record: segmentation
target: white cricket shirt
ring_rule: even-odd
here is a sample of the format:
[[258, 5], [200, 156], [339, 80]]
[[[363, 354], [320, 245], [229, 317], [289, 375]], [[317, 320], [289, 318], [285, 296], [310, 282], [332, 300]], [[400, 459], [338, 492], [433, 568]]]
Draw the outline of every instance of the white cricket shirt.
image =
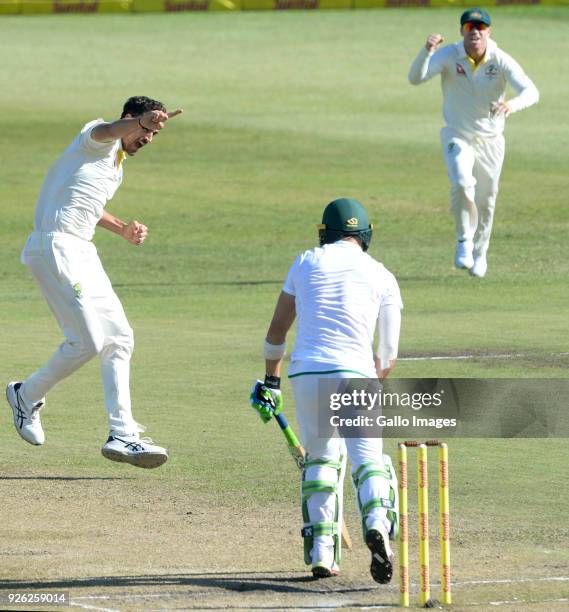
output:
[[306, 251], [297, 257], [288, 274], [283, 289], [286, 293], [295, 296], [297, 319], [297, 333], [288, 376], [298, 375], [302, 373], [346, 370], [369, 377], [376, 377], [373, 355], [373, 340], [381, 306], [392, 304], [403, 308], [399, 288], [395, 277], [380, 263], [367, 254], [356, 244], [341, 240], [332, 244]]
[[521, 67], [512, 57], [500, 49], [492, 39], [488, 39], [486, 54], [483, 60], [473, 69], [462, 41], [444, 47], [431, 54], [423, 47], [411, 66], [409, 73], [409, 81], [416, 86], [440, 74], [443, 93], [443, 114], [447, 126], [467, 136], [491, 137], [503, 133], [505, 120], [503, 115], [493, 116], [490, 111], [491, 103], [504, 100], [507, 83], [513, 88], [517, 96], [507, 101], [513, 113], [537, 103], [540, 94], [534, 84]]
[[36, 231], [68, 233], [87, 240], [92, 240], [96, 225], [102, 216], [105, 205], [113, 196], [122, 181], [122, 166], [119, 155], [122, 150], [121, 140], [103, 143], [98, 143], [91, 138], [91, 130], [104, 120], [98, 119], [86, 124], [78, 135], [50, 169], [43, 183], [36, 206], [34, 223]]

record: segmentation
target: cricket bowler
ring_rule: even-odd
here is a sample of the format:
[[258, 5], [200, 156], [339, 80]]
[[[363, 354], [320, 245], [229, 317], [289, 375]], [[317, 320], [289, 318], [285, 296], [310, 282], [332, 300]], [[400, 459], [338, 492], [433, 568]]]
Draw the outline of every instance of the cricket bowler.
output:
[[[286, 335], [297, 318], [297, 334], [288, 374], [293, 388], [301, 441], [306, 451], [301, 484], [301, 502], [305, 559], [315, 578], [326, 578], [339, 573], [341, 547], [343, 484], [347, 453], [362, 520], [365, 541], [371, 553], [371, 573], [374, 580], [382, 584], [390, 581], [393, 571], [390, 541], [397, 533], [397, 480], [390, 458], [383, 454], [382, 438], [348, 438], [319, 436], [319, 411], [328, 409], [319, 405], [319, 380], [329, 379], [340, 388], [347, 378], [385, 378], [395, 365], [398, 349], [402, 303], [397, 280], [383, 265], [366, 253], [373, 234], [364, 205], [353, 199], [342, 198], [333, 201], [325, 208], [319, 229], [320, 247], [306, 251], [297, 257], [289, 271], [277, 304], [264, 344], [266, 375], [264, 381], [257, 381], [251, 393], [251, 404], [265, 423], [282, 410], [283, 402], [280, 387], [282, 365], [286, 347]], [[378, 335], [378, 342], [374, 351], [374, 335]]]
[[17, 433], [31, 445], [43, 445], [45, 437], [40, 418], [46, 395], [58, 383], [96, 356], [100, 359], [105, 405], [108, 418], [109, 436], [102, 449], [103, 456], [110, 460], [128, 463], [143, 468], [156, 468], [169, 459], [167, 450], [140, 436], [144, 429], [132, 416], [129, 380], [130, 360], [133, 349], [133, 335], [122, 306], [103, 268], [95, 246], [91, 241], [97, 226], [117, 234], [133, 245], [143, 245], [148, 233], [147, 227], [135, 219], [126, 223], [104, 209], [122, 182], [125, 159], [149, 144], [170, 119], [183, 111], [168, 112], [162, 103], [143, 96], [127, 99], [120, 119], [110, 123], [97, 119], [86, 124], [48, 172], [40, 192], [35, 211], [34, 229], [23, 248], [21, 260], [28, 268], [43, 294], [66, 338], [46, 364], [21, 382], [9, 382], [6, 391]]
[[[487, 256], [505, 148], [503, 133], [507, 116], [538, 103], [539, 93], [534, 84], [515, 60], [499, 48], [491, 38], [491, 18], [487, 11], [479, 8], [465, 10], [460, 19], [462, 41], [439, 48], [444, 39], [440, 34], [434, 33], [430, 35], [411, 66], [408, 77], [412, 85], [419, 85], [440, 74], [443, 94], [443, 112], [445, 124], [441, 131], [441, 140], [451, 186], [450, 198], [456, 233], [455, 267], [468, 270], [473, 277], [484, 277], [487, 271]], [[506, 88], [509, 83], [516, 96], [506, 101]]]

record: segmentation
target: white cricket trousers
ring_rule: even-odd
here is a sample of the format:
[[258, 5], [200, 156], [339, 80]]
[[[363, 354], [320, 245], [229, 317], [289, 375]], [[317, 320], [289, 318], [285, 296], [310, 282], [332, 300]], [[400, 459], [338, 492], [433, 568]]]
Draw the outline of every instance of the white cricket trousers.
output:
[[[357, 378], [353, 373], [335, 373], [326, 375], [302, 375], [291, 379], [296, 406], [296, 412], [301, 442], [310, 459], [322, 459], [338, 462], [346, 452], [351, 465], [352, 475], [364, 462], [383, 463], [383, 442], [381, 438], [332, 438], [319, 436], [319, 412], [328, 408], [319, 405], [319, 379], [328, 378], [340, 380], [342, 378]], [[333, 522], [335, 513], [335, 494], [319, 492], [311, 495], [307, 503], [308, 511], [311, 522]], [[364, 482], [360, 491], [360, 498], [363, 505], [372, 499], [390, 499], [390, 484], [386, 479], [379, 477], [371, 477]], [[329, 467], [315, 465], [307, 469], [306, 479], [311, 481], [318, 480], [330, 481], [335, 480], [334, 470]], [[371, 510], [366, 521], [368, 530], [379, 522], [383, 524], [386, 531], [390, 532], [391, 524], [387, 517], [387, 509], [379, 507]], [[338, 485], [339, 510], [338, 531], [342, 529], [343, 472]], [[330, 545], [333, 541], [332, 536], [319, 536], [323, 543]]]
[[140, 432], [140, 427], [132, 418], [129, 382], [130, 359], [133, 349], [133, 335], [120, 302], [103, 268], [93, 243], [65, 233], [32, 232], [22, 252], [22, 262], [28, 267], [49, 305], [64, 335], [65, 339], [46, 364], [24, 381], [20, 393], [26, 405], [31, 406], [42, 398], [60, 381], [70, 375], [96, 355], [100, 357], [105, 403], [110, 431], [123, 436]]
[[505, 144], [503, 135], [480, 138], [475, 136], [467, 137], [448, 127], [441, 129], [441, 140], [451, 186], [451, 211], [454, 217], [457, 241], [466, 241], [473, 242], [473, 253], [475, 257], [485, 256], [489, 246], [500, 176], [504, 158]]

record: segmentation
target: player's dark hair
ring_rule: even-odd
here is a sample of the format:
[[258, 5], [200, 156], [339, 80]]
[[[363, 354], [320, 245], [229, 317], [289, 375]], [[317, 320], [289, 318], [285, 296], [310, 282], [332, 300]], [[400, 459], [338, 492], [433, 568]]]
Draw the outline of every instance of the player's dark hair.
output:
[[155, 110], [166, 112], [166, 108], [163, 103], [145, 96], [132, 96], [125, 102], [122, 113], [121, 118], [123, 118], [128, 114], [134, 117], [139, 116], [148, 111]]

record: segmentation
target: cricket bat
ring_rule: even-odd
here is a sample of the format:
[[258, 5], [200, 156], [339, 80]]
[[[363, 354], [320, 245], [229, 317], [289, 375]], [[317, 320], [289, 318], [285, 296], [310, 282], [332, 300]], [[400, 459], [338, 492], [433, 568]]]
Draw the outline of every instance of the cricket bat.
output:
[[[296, 463], [298, 468], [302, 470], [304, 466], [305, 455], [305, 451], [282, 412], [274, 416], [281, 429], [287, 441], [288, 445], [289, 451]], [[348, 549], [352, 549], [352, 540], [346, 525], [344, 521], [342, 521], [342, 531], [341, 535], [344, 546]]]

